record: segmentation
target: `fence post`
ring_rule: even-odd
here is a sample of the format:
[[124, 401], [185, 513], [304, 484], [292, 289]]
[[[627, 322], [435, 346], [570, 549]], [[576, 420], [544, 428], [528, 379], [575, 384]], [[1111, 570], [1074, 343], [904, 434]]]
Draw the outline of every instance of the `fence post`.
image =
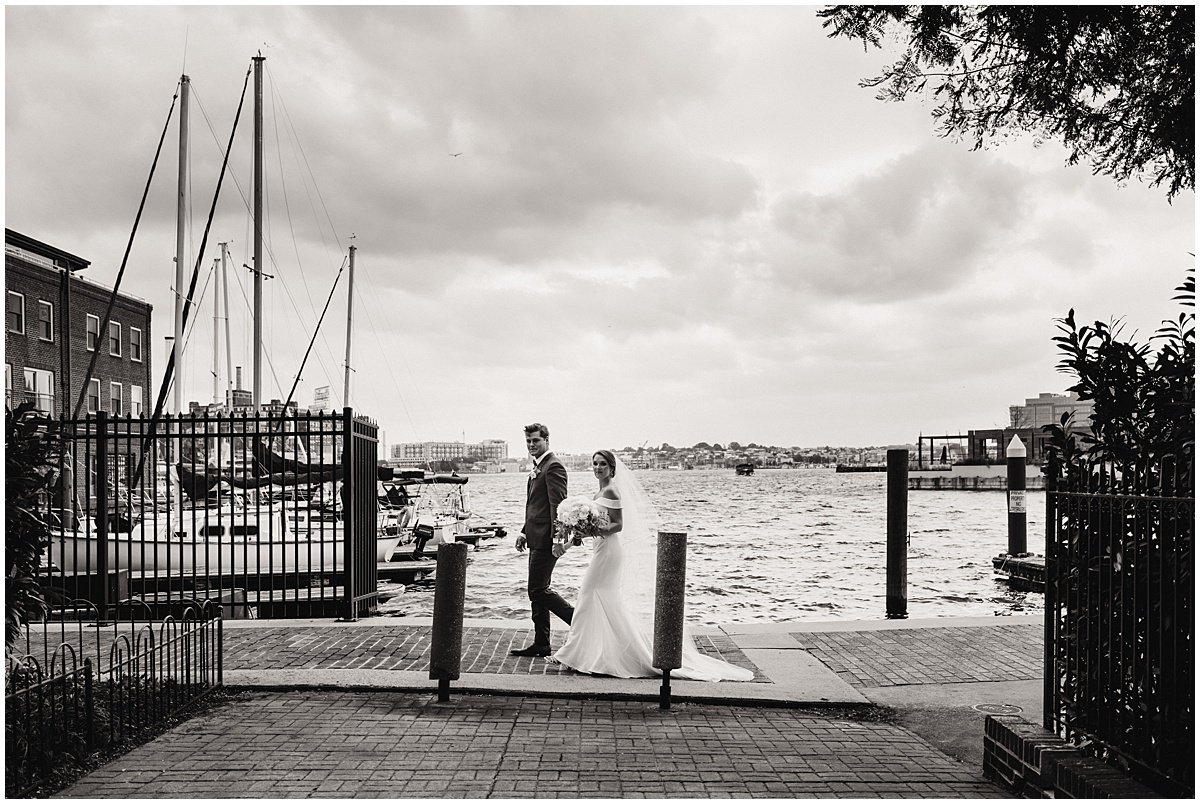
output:
[[439, 682], [439, 701], [449, 701], [449, 683], [460, 678], [467, 556], [467, 546], [464, 541], [439, 545], [437, 553], [437, 570], [436, 574], [429, 677]]
[[670, 709], [670, 671], [681, 667], [686, 578], [686, 560], [687, 532], [659, 532], [657, 550], [653, 656], [652, 666], [663, 671], [660, 693], [660, 709]]
[[888, 448], [886, 455], [887, 480], [886, 615], [888, 619], [907, 619], [907, 502], [908, 452], [906, 448]]
[[108, 414], [102, 410], [98, 410], [95, 418], [97, 435], [96, 456], [96, 486], [97, 508], [93, 517], [93, 525], [97, 549], [97, 565], [96, 570], [99, 577], [98, 626], [108, 620], [109, 611], [108, 558], [108, 450]]
[[354, 486], [358, 479], [355, 475], [353, 419], [352, 407], [343, 407], [342, 427], [343, 449], [342, 457], [343, 469], [343, 500], [342, 505], [343, 531], [343, 592], [346, 606], [345, 621], [357, 621], [356, 592], [357, 588], [356, 565], [356, 518], [354, 509], [355, 491]]
[[1056, 453], [1050, 452], [1045, 467], [1046, 476], [1045, 489], [1045, 543], [1043, 581], [1044, 590], [1043, 677], [1043, 729], [1056, 734], [1055, 717], [1057, 677], [1055, 669], [1054, 656], [1056, 652], [1058, 601], [1056, 533], [1058, 524], [1055, 503], [1060, 470], [1059, 458]]
[[1008, 549], [1008, 556], [1021, 556], [1027, 554], [1027, 530], [1026, 481], [1025, 468], [1027, 451], [1019, 436], [1014, 435], [1006, 450], [1007, 464]]

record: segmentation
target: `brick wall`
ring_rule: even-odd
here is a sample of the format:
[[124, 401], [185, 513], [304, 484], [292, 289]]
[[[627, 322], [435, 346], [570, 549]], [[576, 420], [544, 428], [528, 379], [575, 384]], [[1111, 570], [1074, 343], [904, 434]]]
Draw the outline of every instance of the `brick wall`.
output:
[[1140, 799], [1160, 797], [1152, 790], [1099, 759], [1083, 755], [1081, 751], [1061, 738], [1015, 715], [989, 715], [985, 721], [983, 773], [986, 778], [999, 784], [1020, 798], [1123, 798]]
[[[22, 334], [5, 331], [6, 374], [11, 378], [12, 397], [10, 401], [13, 405], [25, 399], [24, 369], [30, 368], [53, 372], [54, 413], [70, 415], [83, 384], [93, 352], [86, 349], [87, 317], [89, 313], [103, 321], [111, 290], [75, 275], [66, 276], [68, 266], [78, 269], [88, 264], [80, 259], [73, 267], [57, 250], [45, 247], [45, 260], [61, 267], [51, 267], [34, 261], [43, 245], [6, 231], [6, 246], [15, 240], [21, 251], [6, 249], [5, 260], [6, 304], [9, 290], [24, 296], [25, 330]], [[144, 410], [149, 413], [155, 391], [151, 384], [152, 305], [127, 295], [118, 295], [111, 320], [121, 325], [121, 356], [110, 356], [107, 332], [101, 333], [93, 378], [99, 379], [101, 387], [101, 409], [111, 412], [110, 383], [121, 383], [122, 413], [129, 413], [132, 385], [141, 386]], [[39, 337], [38, 301], [50, 302], [53, 312], [53, 341]], [[141, 362], [133, 360], [131, 353], [131, 327], [141, 330]], [[27, 260], [22, 253], [34, 255]]]

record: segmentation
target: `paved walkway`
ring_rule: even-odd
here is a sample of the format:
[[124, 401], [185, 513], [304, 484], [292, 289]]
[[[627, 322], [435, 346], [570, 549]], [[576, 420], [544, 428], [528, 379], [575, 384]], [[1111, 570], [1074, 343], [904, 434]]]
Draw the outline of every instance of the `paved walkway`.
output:
[[[230, 701], [91, 773], [60, 795], [71, 797], [323, 797], [514, 798], [541, 797], [1003, 797], [1004, 793], [981, 777], [983, 706], [1021, 707], [1032, 721], [1040, 718], [1041, 622], [1036, 616], [987, 619], [806, 623], [730, 626], [697, 634], [699, 648], [755, 671], [753, 681], [707, 683], [672, 680], [672, 709], [658, 708], [659, 679], [621, 680], [576, 673], [541, 659], [508, 656], [530, 636], [526, 623], [469, 620], [464, 626], [462, 676], [451, 685], [450, 702], [440, 703], [428, 672], [430, 633], [429, 620], [381, 618], [352, 623], [325, 621], [232, 621], [225, 624], [225, 683], [241, 692]], [[566, 633], [556, 629], [553, 642], [560, 645]]]

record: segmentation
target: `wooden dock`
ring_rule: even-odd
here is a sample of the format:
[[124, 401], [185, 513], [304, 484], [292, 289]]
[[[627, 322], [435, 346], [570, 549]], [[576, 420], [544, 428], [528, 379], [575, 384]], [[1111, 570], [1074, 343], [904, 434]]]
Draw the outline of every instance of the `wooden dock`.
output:
[[377, 576], [380, 581], [397, 582], [407, 584], [422, 580], [433, 574], [436, 569], [437, 560], [426, 559], [422, 560], [408, 560], [377, 563]]
[[1028, 554], [1020, 556], [1012, 556], [1005, 554], [1001, 554], [993, 558], [993, 567], [997, 574], [1007, 576], [1009, 586], [1022, 591], [1045, 592], [1045, 556]]

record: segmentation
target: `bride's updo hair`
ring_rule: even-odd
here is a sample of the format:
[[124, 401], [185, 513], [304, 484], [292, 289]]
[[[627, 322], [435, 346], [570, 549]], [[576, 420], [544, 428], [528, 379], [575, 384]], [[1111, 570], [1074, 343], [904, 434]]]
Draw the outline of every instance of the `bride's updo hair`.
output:
[[593, 455], [593, 457], [598, 456], [602, 457], [608, 464], [614, 477], [617, 470], [617, 464], [615, 456], [610, 450], [597, 450]]

